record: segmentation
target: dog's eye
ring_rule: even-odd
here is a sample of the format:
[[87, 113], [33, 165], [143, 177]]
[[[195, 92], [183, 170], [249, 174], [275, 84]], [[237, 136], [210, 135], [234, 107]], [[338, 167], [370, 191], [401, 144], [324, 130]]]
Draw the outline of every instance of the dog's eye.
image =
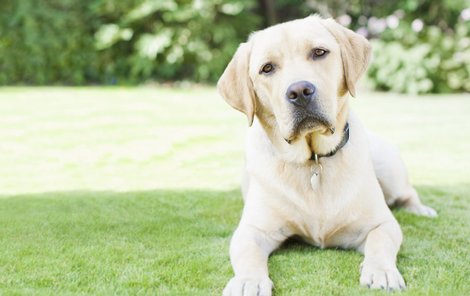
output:
[[260, 72], [261, 75], [261, 73], [268, 74], [274, 71], [274, 65], [270, 63], [265, 64], [261, 69]]
[[317, 48], [313, 49], [312, 53], [312, 57], [313, 59], [317, 59], [326, 55], [328, 52], [327, 50], [320, 48]]

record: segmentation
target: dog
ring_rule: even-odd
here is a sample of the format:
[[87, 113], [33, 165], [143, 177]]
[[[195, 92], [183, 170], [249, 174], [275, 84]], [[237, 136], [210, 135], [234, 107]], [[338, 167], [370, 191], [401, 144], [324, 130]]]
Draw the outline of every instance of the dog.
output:
[[227, 103], [247, 116], [249, 125], [246, 148], [246, 160], [242, 188], [244, 207], [240, 222], [230, 242], [230, 258], [235, 275], [228, 283], [223, 291], [223, 295], [272, 295], [273, 284], [269, 277], [267, 264], [269, 255], [288, 238], [295, 237], [320, 248], [336, 247], [357, 250], [364, 254], [360, 275], [360, 284], [373, 289], [400, 290], [405, 289], [405, 282], [396, 265], [396, 259], [402, 240], [402, 231], [388, 206], [398, 205], [411, 212], [430, 217], [436, 216], [435, 210], [422, 204], [416, 191], [410, 184], [404, 164], [395, 148], [375, 135], [367, 131], [349, 107], [349, 96], [356, 96], [356, 84], [368, 66], [371, 54], [371, 46], [365, 38], [329, 19], [315, 15], [273, 26], [251, 34], [247, 42], [240, 45], [217, 83], [218, 91]]

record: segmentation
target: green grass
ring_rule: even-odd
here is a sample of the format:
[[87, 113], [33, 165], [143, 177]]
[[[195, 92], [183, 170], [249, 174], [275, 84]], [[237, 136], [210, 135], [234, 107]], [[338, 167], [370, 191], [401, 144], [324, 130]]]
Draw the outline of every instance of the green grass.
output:
[[[228, 254], [229, 239], [239, 219], [242, 203], [238, 188], [243, 157], [245, 118], [225, 105], [212, 88], [177, 89], [159, 88], [2, 88], [0, 92], [0, 295], [90, 295], [128, 294], [133, 295], [218, 295], [232, 275]], [[367, 93], [354, 100], [353, 107], [369, 128], [387, 137], [400, 147], [414, 183], [425, 202], [439, 211], [438, 219], [416, 217], [400, 211], [395, 212], [406, 237], [397, 262], [409, 287], [403, 295], [470, 295], [470, 179], [470, 137], [470, 98], [462, 96], [411, 97], [387, 94]], [[381, 295], [359, 286], [358, 267], [362, 257], [355, 251], [322, 250], [290, 241], [270, 258], [270, 274], [276, 286], [275, 295]]]

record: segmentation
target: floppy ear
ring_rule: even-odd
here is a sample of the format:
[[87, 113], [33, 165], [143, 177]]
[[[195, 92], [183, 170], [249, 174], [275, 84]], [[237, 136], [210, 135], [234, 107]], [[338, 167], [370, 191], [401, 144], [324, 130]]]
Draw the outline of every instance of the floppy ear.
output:
[[340, 47], [343, 66], [344, 79], [346, 83], [347, 88], [353, 97], [356, 97], [355, 85], [367, 68], [371, 54], [371, 47], [369, 41], [361, 35], [354, 32], [346, 28], [339, 24], [333, 19], [330, 18], [322, 21], [322, 22], [328, 30], [336, 39]]
[[242, 43], [237, 50], [234, 56], [226, 68], [224, 72], [218, 81], [217, 86], [219, 92], [226, 102], [234, 108], [244, 113], [247, 117], [249, 126], [251, 126], [253, 122], [256, 107], [255, 102], [255, 94], [253, 88], [253, 86], [248, 74], [248, 67], [251, 50], [251, 45], [248, 43]]

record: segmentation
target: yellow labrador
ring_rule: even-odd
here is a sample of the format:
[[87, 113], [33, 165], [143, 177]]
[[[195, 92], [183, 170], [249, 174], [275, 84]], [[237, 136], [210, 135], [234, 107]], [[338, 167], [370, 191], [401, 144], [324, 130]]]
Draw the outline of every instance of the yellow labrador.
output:
[[250, 127], [248, 132], [245, 175], [242, 188], [245, 203], [240, 223], [231, 240], [230, 256], [235, 275], [224, 288], [224, 295], [271, 295], [273, 285], [269, 277], [267, 263], [269, 254], [289, 237], [295, 236], [321, 248], [332, 247], [353, 248], [365, 254], [361, 267], [360, 284], [373, 288], [396, 290], [406, 287], [403, 278], [396, 266], [396, 258], [402, 239], [400, 227], [387, 205], [398, 204], [415, 213], [428, 216], [436, 216], [435, 210], [421, 204], [417, 193], [409, 183], [405, 167], [398, 153], [393, 147], [367, 132], [353, 112], [349, 110], [349, 93], [355, 97], [355, 84], [366, 69], [370, 55], [370, 45], [365, 38], [341, 26], [331, 19], [310, 16], [306, 18], [277, 25], [252, 34], [246, 43], [241, 44], [218, 83], [219, 92], [232, 107], [246, 114]]

